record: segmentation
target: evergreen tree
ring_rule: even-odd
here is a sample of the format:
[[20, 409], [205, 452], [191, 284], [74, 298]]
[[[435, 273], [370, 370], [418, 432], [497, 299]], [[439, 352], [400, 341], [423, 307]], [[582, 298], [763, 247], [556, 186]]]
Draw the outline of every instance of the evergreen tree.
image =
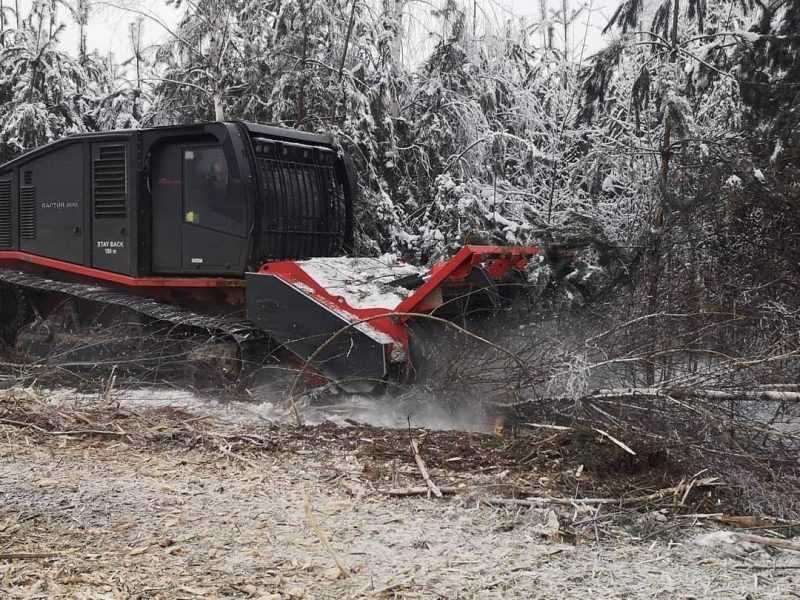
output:
[[50, 3], [35, 1], [30, 12], [22, 21], [19, 29], [4, 29], [0, 51], [0, 97], [2, 104], [0, 111], [0, 156], [4, 159], [72, 132], [84, 130], [79, 92], [85, 88], [96, 74], [93, 70], [82, 66], [58, 46], [58, 38], [64, 27], [57, 24], [56, 7]]

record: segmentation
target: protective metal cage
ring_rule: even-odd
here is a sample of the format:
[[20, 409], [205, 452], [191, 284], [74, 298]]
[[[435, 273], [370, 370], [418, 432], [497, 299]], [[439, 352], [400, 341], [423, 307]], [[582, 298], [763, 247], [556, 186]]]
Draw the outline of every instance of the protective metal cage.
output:
[[336, 153], [328, 148], [257, 138], [253, 140], [260, 179], [262, 219], [260, 253], [262, 259], [299, 259], [317, 256], [330, 256], [341, 252], [345, 242], [346, 226], [346, 200], [342, 183], [337, 180], [335, 165], [337, 158]]

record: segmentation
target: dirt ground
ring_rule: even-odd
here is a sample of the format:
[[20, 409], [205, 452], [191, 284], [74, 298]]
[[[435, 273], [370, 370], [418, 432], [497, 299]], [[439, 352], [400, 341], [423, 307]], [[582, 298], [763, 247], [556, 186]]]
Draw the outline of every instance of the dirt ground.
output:
[[614, 450], [596, 438], [576, 442], [548, 431], [523, 440], [473, 433], [413, 431], [435, 482], [464, 491], [444, 498], [389, 496], [386, 491], [424, 485], [407, 443], [409, 432], [369, 427], [247, 425], [209, 410], [131, 405], [77, 406], [19, 393], [0, 401], [0, 598], [118, 599], [239, 598], [273, 599], [310, 598], [549, 598], [703, 598], [736, 599], [800, 598], [800, 553], [731, 544], [699, 545], [692, 540], [710, 530], [710, 521], [685, 514], [714, 512], [712, 492], [692, 494], [696, 501], [676, 519], [660, 504], [636, 506], [624, 514], [616, 507], [561, 506], [557, 509], [493, 505], [492, 499], [531, 495], [566, 496], [588, 493], [619, 493], [619, 480], [639, 494], [669, 483], [670, 470], [658, 469], [658, 479], [646, 469], [629, 468], [610, 483], [588, 456], [614, 457]]

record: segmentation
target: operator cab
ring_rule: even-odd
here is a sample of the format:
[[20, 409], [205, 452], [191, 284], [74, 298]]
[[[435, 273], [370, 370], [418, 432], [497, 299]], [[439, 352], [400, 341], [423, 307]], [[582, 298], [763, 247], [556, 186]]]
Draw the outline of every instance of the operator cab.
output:
[[183, 127], [171, 134], [151, 129], [152, 142], [145, 145], [148, 157], [148, 188], [150, 192], [152, 244], [151, 259], [152, 273], [162, 275], [212, 274], [242, 276], [247, 269], [268, 260], [336, 255], [343, 252], [350, 233], [351, 203], [347, 170], [327, 137], [272, 127], [240, 123], [214, 123], [197, 128]]
[[257, 270], [265, 261], [338, 255], [346, 252], [352, 236], [353, 177], [347, 158], [340, 157], [331, 137], [245, 122], [216, 122], [74, 135], [57, 140], [0, 165], [0, 251], [17, 251], [29, 256], [135, 277], [162, 276], [209, 276], [242, 277], [247, 270]]

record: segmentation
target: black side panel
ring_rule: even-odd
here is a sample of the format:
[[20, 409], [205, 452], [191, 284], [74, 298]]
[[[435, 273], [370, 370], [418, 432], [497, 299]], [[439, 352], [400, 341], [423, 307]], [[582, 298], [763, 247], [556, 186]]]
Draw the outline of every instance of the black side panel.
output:
[[0, 179], [0, 249], [7, 249], [11, 248], [13, 243], [12, 210], [12, 186], [13, 182], [10, 176], [5, 178]]
[[182, 261], [182, 224], [183, 220], [181, 194], [181, 156], [180, 147], [176, 145], [167, 145], [160, 148], [151, 159], [151, 175], [150, 179], [152, 215], [152, 272], [157, 273], [180, 273]]
[[38, 155], [19, 166], [19, 220], [20, 248], [25, 251], [69, 262], [84, 264], [84, 211], [87, 203], [83, 193], [84, 161], [83, 144], [77, 143], [60, 147], [50, 152]]
[[123, 273], [129, 273], [131, 266], [128, 221], [129, 208], [128, 203], [129, 194], [128, 159], [127, 145], [124, 141], [116, 142], [111, 141], [91, 144], [92, 163], [91, 178], [93, 229], [92, 265], [97, 268]]
[[[301, 359], [307, 359], [336, 332], [349, 323], [329, 309], [295, 287], [272, 275], [253, 273], [246, 273], [247, 318], [283, 344]], [[314, 359], [314, 367], [335, 379], [365, 379], [379, 382], [386, 374], [385, 347], [355, 327], [344, 332], [327, 344]]]

